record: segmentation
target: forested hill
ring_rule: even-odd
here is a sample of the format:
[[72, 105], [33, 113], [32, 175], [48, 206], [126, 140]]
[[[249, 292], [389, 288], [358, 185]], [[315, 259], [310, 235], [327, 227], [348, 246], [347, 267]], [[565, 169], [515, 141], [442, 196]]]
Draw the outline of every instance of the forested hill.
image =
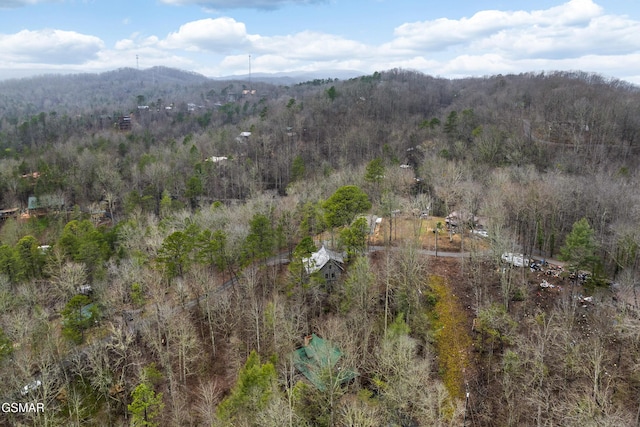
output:
[[[618, 180], [635, 172], [640, 152], [640, 89], [627, 83], [581, 72], [539, 73], [450, 80], [397, 69], [346, 80], [318, 79], [289, 86], [233, 81], [219, 82], [174, 70], [158, 68], [141, 72], [129, 69], [98, 75], [61, 76], [3, 82], [0, 118], [1, 206], [26, 208], [29, 195], [62, 193], [70, 205], [87, 206], [104, 200], [106, 195], [116, 200], [121, 212], [139, 206], [157, 213], [164, 193], [177, 202], [194, 207], [217, 200], [243, 200], [270, 189], [284, 196], [291, 184], [363, 165], [377, 158], [387, 165], [411, 167], [420, 190], [434, 196], [441, 213], [461, 202], [461, 182], [488, 187], [495, 170], [517, 170], [521, 181], [533, 181], [554, 175], [582, 180], [569, 185], [584, 192], [560, 223], [556, 217], [531, 219], [557, 231], [552, 240], [563, 236], [580, 214], [615, 216], [622, 207], [605, 208], [606, 200], [594, 205], [594, 172], [602, 173], [601, 198], [610, 199], [612, 188], [622, 191]], [[483, 210], [480, 192], [467, 201], [474, 212]], [[37, 183], [27, 183], [21, 176], [38, 171]], [[131, 129], [121, 127], [122, 116], [130, 115]], [[513, 211], [514, 221], [521, 221], [521, 215]]]
[[[63, 193], [71, 203], [85, 206], [101, 200], [106, 192], [123, 201], [147, 194], [157, 213], [163, 191], [184, 203], [195, 203], [194, 197], [205, 201], [243, 199], [267, 189], [284, 195], [293, 181], [325, 175], [349, 165], [362, 165], [378, 157], [388, 164], [411, 166], [426, 191], [435, 192], [434, 160], [457, 165], [481, 183], [494, 168], [531, 166], [542, 173], [557, 171], [577, 176], [589, 175], [596, 170], [627, 173], [636, 169], [640, 145], [640, 90], [631, 84], [586, 73], [529, 74], [450, 80], [397, 69], [347, 80], [317, 79], [287, 87], [248, 81], [214, 81], [198, 75], [162, 68], [143, 71], [128, 69], [97, 75], [57, 76], [3, 82], [0, 92], [0, 154], [3, 158], [2, 205], [25, 207], [30, 194]], [[23, 174], [41, 172], [36, 188], [16, 184]], [[121, 119], [130, 115], [131, 129], [122, 130]], [[219, 157], [232, 159], [221, 163], [204, 160]], [[86, 185], [87, 176], [104, 180]]]
[[489, 166], [532, 163], [544, 169], [550, 155], [557, 155], [554, 145], [569, 147], [586, 162], [633, 161], [630, 157], [640, 142], [640, 91], [634, 85], [586, 73], [526, 74], [455, 80], [436, 78], [410, 71], [394, 70], [342, 81], [335, 79], [319, 79], [292, 86], [280, 86], [248, 81], [214, 81], [199, 75], [161, 67], [145, 70], [124, 69], [98, 75], [48, 76], [0, 82], [0, 147], [16, 150], [49, 148], [72, 137], [86, 141], [98, 132], [112, 129], [118, 116], [134, 113], [134, 126], [127, 145], [133, 149], [138, 138], [144, 135], [159, 144], [187, 136], [209, 135], [205, 155], [217, 153], [240, 154], [247, 150], [232, 146], [238, 131], [256, 130], [253, 139], [261, 142], [263, 158], [276, 147], [284, 145], [289, 149], [279, 152], [278, 166], [269, 167], [281, 177], [265, 177], [265, 182], [282, 190], [288, 179], [290, 162], [297, 154], [307, 161], [313, 159], [313, 168], [323, 163], [334, 168], [344, 163], [358, 164], [384, 154], [402, 162], [407, 161], [406, 150], [428, 141], [437, 142], [439, 155], [452, 159], [472, 157]]
[[55, 76], [0, 82], [0, 395], [4, 402], [43, 402], [45, 413], [4, 413], [0, 425], [262, 425], [267, 426], [408, 425], [504, 425], [623, 426], [639, 424], [640, 311], [637, 296], [640, 261], [640, 89], [627, 83], [577, 71], [448, 80], [396, 69], [345, 80], [326, 78], [285, 86], [244, 80], [216, 81], [174, 70], [158, 68], [142, 72], [130, 69], [99, 75]]
[[145, 70], [138, 70], [131, 68], [125, 68], [99, 74], [47, 75], [21, 79], [13, 79], [0, 82], [0, 113], [15, 119], [24, 119], [25, 115], [56, 112], [76, 114], [103, 110], [111, 108], [130, 108], [138, 95], [153, 93], [154, 97], [192, 95], [191, 88], [210, 81], [206, 76], [165, 67], [155, 67]]

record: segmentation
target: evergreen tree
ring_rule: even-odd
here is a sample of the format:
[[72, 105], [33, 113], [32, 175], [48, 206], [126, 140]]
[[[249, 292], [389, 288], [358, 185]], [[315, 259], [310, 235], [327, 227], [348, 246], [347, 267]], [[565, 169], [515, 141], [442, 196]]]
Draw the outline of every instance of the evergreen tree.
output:
[[565, 244], [560, 250], [560, 259], [568, 263], [569, 268], [576, 273], [580, 270], [588, 269], [593, 273], [599, 261], [596, 253], [598, 246], [594, 238], [594, 232], [586, 218], [582, 218], [573, 224], [572, 230], [567, 236], [565, 240]]
[[302, 284], [304, 280], [306, 271], [303, 261], [303, 259], [310, 257], [312, 253], [318, 251], [311, 237], [307, 236], [301, 240], [294, 250], [293, 252], [291, 261], [288, 267], [289, 271], [293, 276], [295, 281]]
[[17, 250], [9, 245], [4, 244], [0, 246], [0, 273], [4, 274], [11, 282], [16, 283], [23, 279], [23, 275], [22, 263], [20, 257], [20, 256]]
[[68, 257], [74, 261], [84, 263], [91, 273], [101, 266], [102, 262], [108, 259], [110, 255], [110, 248], [108, 240], [101, 230], [96, 228], [90, 220], [73, 220], [66, 224], [64, 228], [58, 243]]
[[371, 203], [367, 195], [357, 186], [350, 185], [341, 187], [322, 204], [325, 211], [325, 217], [327, 224], [331, 227], [339, 227], [351, 223], [357, 214], [362, 213], [371, 208]]
[[202, 231], [198, 236], [196, 242], [197, 253], [196, 256], [196, 260], [200, 263], [211, 267], [215, 266], [219, 271], [223, 271], [227, 267], [227, 262], [225, 254], [225, 250], [227, 242], [227, 237], [224, 231], [220, 230], [212, 231], [207, 229]]
[[144, 382], [136, 387], [131, 393], [132, 401], [128, 406], [128, 409], [131, 413], [131, 426], [157, 427], [161, 424], [156, 420], [164, 407], [162, 400], [163, 394], [155, 392], [151, 384]]
[[84, 341], [84, 332], [96, 322], [99, 316], [98, 307], [92, 303], [89, 297], [80, 294], [72, 297], [61, 312], [63, 326], [62, 331], [63, 335], [78, 345]]
[[369, 234], [369, 229], [366, 218], [361, 217], [356, 219], [350, 227], [343, 229], [340, 233], [340, 242], [345, 248], [349, 256], [351, 257], [364, 252], [365, 248], [366, 248], [367, 238]]
[[238, 380], [231, 392], [219, 405], [217, 410], [218, 416], [221, 420], [230, 422], [234, 425], [244, 425], [241, 420], [243, 420], [251, 425], [256, 413], [265, 408], [273, 394], [277, 392], [277, 377], [275, 366], [270, 362], [261, 364], [259, 355], [253, 350], [249, 356], [246, 363], [239, 373]]
[[45, 261], [44, 255], [39, 248], [38, 242], [34, 237], [29, 235], [20, 239], [16, 245], [17, 252], [20, 259], [21, 269], [24, 273], [24, 276], [28, 278], [35, 278], [40, 277]]
[[293, 160], [291, 168], [291, 181], [293, 182], [298, 180], [304, 178], [305, 174], [305, 166], [304, 159], [298, 154]]
[[377, 157], [368, 163], [366, 168], [365, 175], [365, 181], [375, 184], [380, 184], [384, 178], [384, 174], [385, 170], [383, 162], [381, 158]]
[[195, 243], [184, 231], [176, 231], [165, 238], [158, 252], [157, 261], [165, 267], [169, 278], [173, 278], [182, 275], [184, 271], [190, 264], [190, 255]]
[[250, 230], [245, 241], [244, 247], [245, 263], [253, 259], [265, 259], [273, 253], [276, 236], [275, 232], [268, 217], [263, 214], [255, 214], [250, 223]]

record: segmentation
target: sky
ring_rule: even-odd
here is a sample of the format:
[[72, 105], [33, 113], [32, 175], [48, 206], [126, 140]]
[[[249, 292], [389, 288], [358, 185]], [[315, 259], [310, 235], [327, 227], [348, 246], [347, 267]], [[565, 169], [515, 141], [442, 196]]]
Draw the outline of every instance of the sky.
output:
[[164, 66], [197, 72], [210, 78], [255, 73], [325, 73], [328, 78], [338, 70], [350, 70], [365, 74], [397, 68], [419, 71], [432, 76], [451, 78], [548, 71], [586, 71], [640, 85], [640, 3], [636, 0], [454, 0], [431, 2], [419, 0], [41, 0], [0, 0], [0, 80], [49, 73], [95, 73], [126, 67], [145, 69], [155, 66]]

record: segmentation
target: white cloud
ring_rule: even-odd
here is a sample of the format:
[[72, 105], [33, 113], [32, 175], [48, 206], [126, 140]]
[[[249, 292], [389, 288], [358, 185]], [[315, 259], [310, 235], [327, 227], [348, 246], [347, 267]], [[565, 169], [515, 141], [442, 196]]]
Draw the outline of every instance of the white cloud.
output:
[[546, 58], [553, 59], [569, 57], [573, 58], [591, 54], [622, 54], [635, 52], [640, 49], [640, 40], [637, 36], [640, 32], [640, 23], [623, 17], [607, 16], [598, 16], [580, 26], [517, 27], [506, 29], [482, 39], [469, 43], [470, 50], [475, 50], [501, 52], [505, 55], [515, 58]]
[[300, 59], [313, 61], [330, 60], [336, 60], [357, 57], [366, 56], [369, 49], [365, 44], [330, 34], [308, 31], [304, 31], [292, 35], [268, 37], [263, 37], [257, 36], [251, 37], [253, 51], [259, 53], [281, 55], [294, 59]]
[[459, 20], [446, 19], [402, 24], [396, 28], [392, 41], [376, 46], [332, 34], [310, 31], [286, 35], [266, 36], [248, 33], [244, 25], [229, 18], [218, 18], [224, 22], [215, 32], [212, 24], [204, 25], [200, 22], [186, 24], [159, 44], [216, 52], [236, 50], [231, 55], [221, 59], [218, 65], [205, 69], [218, 71], [217, 75], [243, 74], [247, 72], [247, 54], [252, 53], [252, 69], [256, 72], [299, 71], [313, 69], [335, 69], [341, 67], [369, 72], [397, 67], [419, 70], [430, 74], [455, 77], [546, 70], [581, 69], [628, 78], [628, 70], [637, 70], [637, 63], [632, 60], [640, 50], [640, 23], [623, 16], [607, 15], [602, 8], [590, 0], [573, 0], [561, 5], [544, 10], [524, 11], [483, 11]]
[[8, 35], [0, 34], [0, 57], [3, 62], [41, 63], [56, 64], [80, 64], [95, 57], [104, 47], [102, 40], [94, 36], [86, 35], [71, 31], [46, 29], [37, 31], [24, 30], [14, 34]]
[[[262, 55], [255, 58], [252, 54], [251, 67], [253, 72], [268, 73], [278, 72], [284, 69], [295, 69], [301, 65], [302, 62], [276, 55]], [[220, 63], [220, 68], [219, 73], [223, 75], [226, 74], [248, 74], [249, 60], [247, 55], [234, 55], [225, 57]]]
[[140, 50], [150, 48], [160, 51], [157, 46], [159, 42], [158, 38], [155, 36], [151, 36], [144, 38], [140, 38], [135, 35], [132, 38], [120, 40], [116, 42], [114, 48], [118, 51], [127, 51]]
[[[117, 41], [108, 49], [98, 37], [57, 30], [25, 31], [10, 35], [0, 35], [0, 69], [27, 67], [40, 63], [54, 67], [61, 64], [83, 71], [87, 68], [98, 71], [136, 64], [135, 56], [139, 55], [141, 68], [163, 65], [197, 71], [210, 76], [248, 73], [248, 54], [252, 55], [252, 71], [257, 72], [285, 72], [346, 69], [370, 72], [398, 67], [418, 70], [433, 75], [454, 77], [548, 70], [579, 70], [597, 72], [639, 83], [640, 45], [640, 22], [625, 16], [609, 14], [592, 0], [572, 0], [558, 6], [542, 10], [524, 11], [485, 10], [468, 17], [457, 19], [446, 18], [406, 23], [397, 26], [391, 38], [385, 43], [373, 45], [365, 41], [319, 31], [303, 31], [290, 34], [263, 35], [250, 32], [245, 23], [229, 17], [208, 18], [187, 22], [166, 35], [142, 35], [137, 32]], [[247, 1], [233, 4], [281, 6], [285, 1]], [[231, 1], [198, 2], [218, 7]], [[190, 0], [163, 0], [167, 2], [186, 3]]]
[[322, 3], [327, 0], [162, 0], [160, 1], [166, 4], [177, 5], [198, 5], [212, 9], [226, 10], [243, 8], [258, 9], [273, 10], [289, 4], [305, 4]]
[[26, 6], [33, 5], [40, 3], [44, 3], [51, 0], [0, 0], [0, 9], [4, 9], [15, 8]]
[[220, 52], [229, 52], [241, 49], [248, 44], [248, 38], [244, 23], [238, 22], [232, 18], [224, 17], [213, 19], [204, 19], [187, 23], [181, 26], [177, 32], [170, 33], [166, 38], [158, 44], [162, 48], [173, 49], [198, 50]]
[[589, 0], [572, 0], [562, 5], [545, 10], [539, 10], [530, 12], [522, 11], [505, 11], [491, 10], [481, 11], [468, 18], [456, 20], [444, 18], [434, 20], [402, 24], [395, 29], [395, 39], [382, 47], [387, 50], [398, 50], [404, 52], [414, 52], [443, 51], [456, 46], [467, 46], [480, 40], [506, 34], [529, 35], [536, 36], [556, 33], [586, 26], [595, 18], [602, 14], [602, 8]]

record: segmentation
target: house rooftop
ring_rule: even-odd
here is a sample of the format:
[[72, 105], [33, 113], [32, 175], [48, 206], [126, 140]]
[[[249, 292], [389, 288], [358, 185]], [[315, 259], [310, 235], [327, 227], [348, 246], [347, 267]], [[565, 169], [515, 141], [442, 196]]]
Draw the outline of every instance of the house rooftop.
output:
[[[293, 352], [293, 361], [294, 365], [317, 389], [322, 391], [326, 389], [325, 381], [322, 380], [327, 369], [334, 369], [342, 355], [341, 351], [330, 343], [314, 334], [310, 336], [305, 337], [305, 342], [303, 347]], [[336, 379], [340, 383], [346, 382], [354, 378], [358, 375], [357, 371], [351, 369], [338, 366]]]
[[318, 251], [311, 254], [311, 257], [307, 258], [303, 258], [302, 262], [304, 266], [307, 273], [311, 274], [322, 269], [331, 259], [340, 263], [344, 263], [344, 258], [342, 254], [334, 251], [329, 250], [322, 246]]
[[54, 195], [43, 195], [41, 196], [29, 196], [28, 201], [28, 209], [30, 210], [46, 208], [62, 208], [65, 204], [64, 198], [62, 196]]

